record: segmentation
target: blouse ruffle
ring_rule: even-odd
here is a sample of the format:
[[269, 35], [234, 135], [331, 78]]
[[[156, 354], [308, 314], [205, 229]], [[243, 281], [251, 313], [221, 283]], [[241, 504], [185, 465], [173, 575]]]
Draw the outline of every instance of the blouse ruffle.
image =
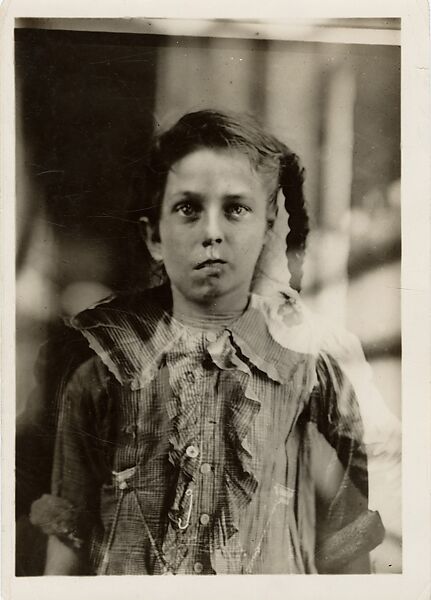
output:
[[200, 378], [200, 366], [204, 358], [211, 358], [220, 367], [229, 370], [239, 370], [246, 374], [247, 381], [240, 410], [231, 400], [225, 443], [234, 459], [225, 465], [221, 489], [220, 506], [212, 532], [210, 545], [212, 549], [223, 547], [228, 539], [238, 530], [238, 510], [250, 502], [258, 486], [258, 480], [256, 470], [256, 453], [249, 438], [252, 423], [260, 409], [260, 401], [253, 391], [252, 374], [249, 367], [237, 357], [230, 342], [229, 331], [224, 331], [215, 342], [206, 347], [203, 337], [194, 338], [185, 334], [177, 341], [176, 348], [167, 353], [166, 361], [170, 375], [170, 385], [174, 395], [167, 405], [168, 416], [171, 420], [172, 426], [170, 438], [169, 460], [178, 469], [178, 477], [174, 499], [170, 512], [171, 518], [176, 522], [180, 517], [184, 522], [188, 508], [188, 499], [185, 494], [190, 485], [196, 478], [200, 464], [198, 457], [187, 456], [187, 447], [200, 438], [199, 407], [200, 403], [199, 394], [192, 393], [188, 383], [183, 384], [184, 375], [192, 373], [194, 378]]

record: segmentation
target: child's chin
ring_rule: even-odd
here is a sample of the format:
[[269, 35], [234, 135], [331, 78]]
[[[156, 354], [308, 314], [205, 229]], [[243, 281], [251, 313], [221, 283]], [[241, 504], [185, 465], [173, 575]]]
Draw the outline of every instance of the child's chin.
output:
[[219, 280], [213, 278], [202, 283], [199, 288], [193, 291], [194, 299], [196, 301], [204, 303], [210, 303], [217, 299], [221, 298], [224, 296], [230, 295], [229, 294], [230, 289]]
[[227, 293], [220, 285], [208, 285], [204, 289], [200, 290], [198, 295], [202, 301], [210, 301], [223, 296]]

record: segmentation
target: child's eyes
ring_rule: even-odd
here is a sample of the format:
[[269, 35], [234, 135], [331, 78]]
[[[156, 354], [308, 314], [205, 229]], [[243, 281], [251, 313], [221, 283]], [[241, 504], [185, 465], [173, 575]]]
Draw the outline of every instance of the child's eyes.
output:
[[241, 217], [250, 212], [250, 208], [246, 206], [239, 204], [233, 204], [228, 206], [225, 210], [225, 211], [229, 216], [236, 217]]
[[176, 212], [186, 217], [192, 217], [196, 215], [198, 211], [197, 207], [192, 203], [190, 202], [186, 202], [180, 204], [175, 207]]
[[[198, 218], [199, 214], [202, 210], [199, 206], [192, 202], [183, 202], [174, 207], [175, 212], [185, 217], [191, 219]], [[224, 211], [225, 215], [229, 218], [239, 218], [245, 215], [251, 211], [251, 209], [243, 204], [230, 204], [224, 207]]]

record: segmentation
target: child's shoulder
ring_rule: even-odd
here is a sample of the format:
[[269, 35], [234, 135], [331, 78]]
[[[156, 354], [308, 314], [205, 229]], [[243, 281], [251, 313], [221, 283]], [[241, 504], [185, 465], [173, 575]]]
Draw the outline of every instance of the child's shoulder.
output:
[[271, 337], [279, 344], [284, 347], [297, 352], [310, 354], [318, 358], [324, 355], [329, 355], [337, 361], [346, 362], [364, 362], [364, 357], [361, 345], [357, 337], [346, 329], [314, 312], [309, 308], [296, 291], [288, 289], [265, 295], [252, 294], [252, 305], [263, 314]]
[[98, 326], [114, 326], [137, 317], [141, 320], [146, 321], [152, 321], [161, 318], [163, 314], [170, 310], [171, 300], [169, 288], [166, 286], [161, 286], [156, 288], [140, 289], [122, 292], [113, 294], [101, 300], [66, 321], [72, 328], [80, 330]]
[[148, 378], [148, 373], [153, 367], [158, 355], [169, 338], [170, 290], [162, 287], [123, 293], [108, 297], [90, 308], [83, 311], [68, 321], [69, 325], [81, 333], [92, 350], [121, 384], [129, 383], [133, 386], [138, 386]]

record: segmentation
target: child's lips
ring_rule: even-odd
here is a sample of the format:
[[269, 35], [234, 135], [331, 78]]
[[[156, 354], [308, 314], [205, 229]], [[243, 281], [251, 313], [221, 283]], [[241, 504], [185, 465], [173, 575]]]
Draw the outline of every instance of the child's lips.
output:
[[218, 268], [226, 263], [227, 262], [222, 259], [208, 259], [204, 261], [197, 264], [194, 268], [196, 270]]

